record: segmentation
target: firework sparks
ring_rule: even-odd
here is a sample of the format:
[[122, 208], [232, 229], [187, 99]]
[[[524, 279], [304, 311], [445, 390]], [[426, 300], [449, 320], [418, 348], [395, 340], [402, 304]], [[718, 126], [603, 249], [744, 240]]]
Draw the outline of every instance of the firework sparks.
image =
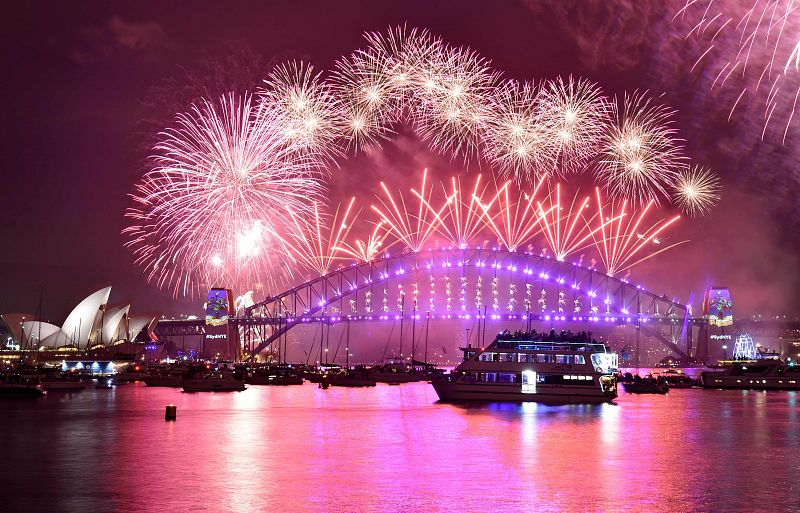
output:
[[276, 67], [265, 81], [266, 87], [259, 92], [261, 99], [261, 106], [274, 110], [276, 116], [282, 125], [286, 139], [293, 148], [299, 151], [319, 157], [325, 163], [331, 162], [340, 155], [336, 143], [339, 125], [335, 116], [337, 105], [328, 85], [321, 80], [319, 73], [315, 73], [312, 66], [302, 63], [293, 62]]
[[598, 213], [588, 217], [587, 211], [590, 207], [590, 195], [580, 199], [577, 191], [568, 206], [561, 198], [561, 184], [556, 184], [555, 189], [551, 191], [544, 206], [541, 202], [537, 202], [538, 218], [542, 228], [542, 234], [556, 259], [563, 262], [566, 257], [591, 245], [593, 237], [600, 231], [604, 229], [606, 224], [613, 222], [616, 218], [603, 219]]
[[477, 154], [479, 143], [485, 129], [487, 118], [491, 115], [490, 102], [497, 79], [497, 73], [491, 69], [489, 62], [468, 48], [456, 48], [438, 43], [432, 45], [426, 61], [419, 68], [414, 84], [414, 98], [416, 103], [414, 111], [414, 122], [418, 133], [422, 139], [428, 141], [433, 149], [468, 159]]
[[607, 130], [600, 157], [598, 175], [614, 197], [627, 198], [638, 204], [644, 204], [652, 200], [658, 202], [661, 197], [669, 197], [668, 190], [674, 187], [684, 158], [671, 121], [673, 112], [663, 106], [653, 103], [650, 98], [637, 93], [611, 103], [612, 121]]
[[287, 263], [282, 255], [280, 234], [290, 219], [281, 213], [288, 204], [299, 216], [310, 213], [309, 198], [319, 197], [321, 185], [309, 168], [308, 161], [290, 151], [276, 117], [252, 107], [250, 97], [238, 98], [231, 95], [222, 98], [218, 106], [206, 101], [177, 117], [176, 128], [166, 131], [154, 154], [155, 167], [138, 182], [133, 198], [136, 205], [125, 213], [134, 223], [123, 231], [136, 257], [136, 263], [144, 268], [148, 278], [162, 288], [171, 289], [174, 295], [194, 295], [203, 287], [224, 283], [247, 291], [260, 283], [270, 286], [286, 275]]
[[693, 217], [705, 214], [711, 210], [721, 198], [721, 186], [719, 176], [708, 170], [694, 166], [688, 168], [681, 173], [672, 197], [683, 212]]
[[540, 118], [537, 106], [539, 93], [536, 87], [527, 83], [522, 85], [510, 80], [497, 89], [496, 94], [492, 95], [492, 107], [493, 115], [487, 120], [485, 137], [483, 143], [484, 157], [499, 170], [503, 177], [513, 180], [521, 184], [540, 177], [555, 167], [555, 162], [551, 134]]
[[442, 184], [444, 194], [447, 196], [446, 203], [446, 211], [438, 224], [439, 232], [457, 247], [463, 248], [476, 238], [485, 227], [485, 223], [481, 205], [482, 197], [488, 185], [481, 185], [482, 175], [478, 174], [475, 180], [474, 185], [468, 199], [463, 197], [460, 179], [456, 177], [451, 177], [451, 189], [449, 193], [444, 184]]
[[613, 276], [626, 271], [639, 264], [659, 254], [686, 242], [683, 241], [667, 245], [663, 244], [663, 233], [680, 219], [680, 214], [670, 218], [659, 218], [654, 221], [648, 221], [648, 215], [657, 207], [654, 200], [650, 200], [638, 213], [634, 210], [629, 211], [626, 200], [621, 200], [616, 203], [604, 203], [599, 188], [596, 188], [596, 193], [598, 220], [601, 224], [601, 229], [594, 232], [595, 245], [608, 275]]
[[386, 199], [379, 197], [380, 206], [372, 205], [371, 207], [380, 217], [397, 239], [405, 246], [416, 252], [420, 251], [436, 231], [441, 220], [443, 211], [447, 208], [447, 201], [442, 207], [436, 208], [432, 207], [431, 201], [433, 193], [433, 187], [427, 184], [427, 168], [423, 174], [420, 190], [411, 189], [412, 196], [416, 198], [418, 206], [416, 213], [410, 212], [405, 199], [401, 193], [396, 200], [384, 182], [379, 183]]
[[762, 139], [771, 122], [782, 117], [784, 143], [792, 122], [800, 93], [800, 15], [796, 0], [754, 0], [750, 2], [703, 0], [687, 0], [683, 8], [676, 14], [676, 18], [688, 19], [691, 25], [687, 38], [693, 36], [708, 41], [708, 47], [695, 62], [692, 71], [704, 64], [710, 67], [714, 77], [711, 88], [722, 88], [728, 83], [741, 89], [731, 107], [729, 119], [746, 95], [758, 95], [764, 106], [764, 120]]
[[541, 124], [546, 127], [552, 139], [551, 144], [556, 154], [554, 160], [558, 163], [554, 168], [564, 172], [573, 172], [582, 170], [593, 158], [602, 139], [604, 126], [608, 125], [608, 103], [597, 85], [583, 79], [575, 79], [570, 76], [566, 81], [560, 78], [548, 82], [541, 92], [540, 99]]
[[542, 186], [547, 179], [547, 175], [542, 175], [535, 184], [532, 192], [526, 194], [520, 189], [514, 188], [512, 193], [512, 182], [508, 181], [500, 187], [488, 203], [480, 203], [484, 215], [486, 224], [497, 237], [503, 246], [510, 251], [515, 251], [538, 234], [541, 229], [536, 204], [537, 197]]
[[383, 247], [384, 240], [386, 236], [385, 224], [384, 221], [378, 221], [375, 225], [371, 233], [363, 240], [359, 239], [355, 240], [352, 244], [346, 240], [342, 241], [340, 246], [336, 248], [341, 254], [346, 255], [362, 262], [368, 262], [374, 260], [380, 253], [384, 249], [389, 249]]
[[345, 208], [338, 205], [333, 215], [328, 215], [320, 211], [320, 205], [315, 200], [313, 208], [313, 216], [308, 222], [304, 216], [296, 216], [289, 207], [289, 212], [292, 222], [284, 238], [291, 250], [291, 255], [307, 268], [321, 275], [328, 274], [339, 255], [342, 243], [349, 233], [358, 213], [351, 215], [355, 201], [353, 196]]

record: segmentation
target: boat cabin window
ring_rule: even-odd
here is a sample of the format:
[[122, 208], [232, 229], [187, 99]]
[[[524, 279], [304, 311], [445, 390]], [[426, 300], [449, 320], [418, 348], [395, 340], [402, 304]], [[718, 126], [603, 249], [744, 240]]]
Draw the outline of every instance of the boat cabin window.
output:
[[582, 355], [573, 355], [575, 364], [585, 364], [585, 357]]
[[498, 382], [501, 383], [515, 383], [516, 381], [516, 374], [514, 373], [499, 373], [498, 376]]
[[495, 356], [495, 353], [491, 352], [485, 352], [480, 355], [479, 360], [480, 361], [493, 361]]
[[474, 357], [476, 353], [476, 351], [465, 351], [464, 354], [464, 359], [465, 361], [470, 359]]
[[534, 354], [530, 353], [519, 353], [518, 356], [518, 362], [523, 363], [532, 363], [536, 362], [536, 359]]
[[507, 362], [512, 362], [516, 360], [516, 353], [500, 353], [500, 361]]
[[572, 361], [570, 355], [556, 355], [555, 358], [555, 362], [559, 364], [568, 364]]

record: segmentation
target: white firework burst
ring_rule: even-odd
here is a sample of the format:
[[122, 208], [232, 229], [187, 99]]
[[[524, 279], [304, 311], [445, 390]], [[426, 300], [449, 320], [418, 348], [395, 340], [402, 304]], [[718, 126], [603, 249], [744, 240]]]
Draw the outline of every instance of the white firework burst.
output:
[[716, 205], [721, 198], [721, 182], [718, 176], [708, 169], [692, 166], [685, 169], [679, 177], [673, 193], [673, 199], [685, 214], [695, 217], [706, 214]]

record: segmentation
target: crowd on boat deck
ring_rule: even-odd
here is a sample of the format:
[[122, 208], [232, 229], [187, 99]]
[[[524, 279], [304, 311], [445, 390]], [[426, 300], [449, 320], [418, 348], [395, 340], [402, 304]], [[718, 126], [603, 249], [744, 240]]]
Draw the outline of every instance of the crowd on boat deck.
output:
[[552, 342], [597, 343], [592, 337], [592, 333], [588, 331], [573, 332], [570, 330], [561, 330], [559, 334], [552, 328], [549, 333], [545, 332], [538, 332], [534, 329], [530, 331], [514, 331], [513, 333], [508, 330], [499, 333], [497, 339], [501, 341], [510, 340], [526, 340]]

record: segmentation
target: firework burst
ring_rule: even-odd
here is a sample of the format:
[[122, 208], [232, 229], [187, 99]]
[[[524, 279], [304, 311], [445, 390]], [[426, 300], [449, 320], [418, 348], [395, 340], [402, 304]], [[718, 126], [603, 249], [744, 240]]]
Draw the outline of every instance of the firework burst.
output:
[[492, 198], [486, 203], [480, 203], [486, 224], [504, 247], [510, 251], [515, 251], [536, 236], [541, 230], [537, 208], [538, 195], [543, 185], [547, 179], [547, 175], [543, 175], [535, 183], [533, 190], [529, 193], [525, 193], [521, 189], [511, 186], [513, 182], [509, 181], [499, 188]]
[[[396, 199], [384, 182], [379, 183], [385, 195], [378, 197], [381, 206], [374, 205], [370, 206], [378, 215], [398, 241], [415, 252], [422, 250], [425, 245], [436, 231], [442, 218], [442, 214], [447, 207], [447, 201], [442, 207], [432, 207], [433, 186], [428, 183], [427, 176], [427, 168], [423, 174], [420, 190], [411, 189], [411, 196], [417, 200], [407, 202], [402, 193]], [[408, 205], [413, 202], [417, 203], [416, 213], [409, 210]]]
[[458, 247], [463, 248], [476, 238], [485, 227], [485, 223], [481, 205], [482, 198], [487, 188], [486, 184], [481, 185], [482, 175], [478, 174], [471, 191], [465, 199], [461, 186], [460, 178], [451, 177], [451, 187], [449, 191], [442, 183], [443, 192], [447, 196], [445, 213], [437, 225], [440, 233], [447, 238], [450, 242]]
[[485, 136], [483, 142], [484, 158], [496, 167], [504, 178], [511, 179], [520, 184], [535, 180], [555, 167], [553, 140], [550, 132], [539, 116], [538, 101], [539, 91], [533, 84], [521, 84], [513, 81], [508, 81], [498, 88], [492, 98], [492, 106], [493, 115], [487, 119]]
[[674, 200], [683, 212], [693, 217], [706, 214], [714, 207], [721, 198], [721, 186], [719, 176], [708, 170], [694, 166], [685, 169], [680, 175], [673, 193]]
[[273, 110], [283, 129], [286, 140], [293, 149], [320, 159], [325, 163], [333, 162], [341, 154], [336, 144], [340, 125], [336, 117], [338, 107], [328, 85], [322, 81], [320, 73], [315, 73], [313, 67], [307, 64], [293, 62], [276, 67], [265, 81], [266, 87], [259, 92], [261, 98], [260, 107]]
[[613, 102], [611, 109], [612, 120], [604, 137], [599, 160], [598, 176], [606, 185], [613, 197], [628, 198], [634, 203], [644, 204], [652, 200], [658, 202], [660, 198], [669, 197], [668, 190], [673, 188], [684, 160], [681, 148], [671, 121], [673, 112], [641, 94], [635, 93]]
[[686, 242], [683, 241], [671, 244], [664, 244], [663, 233], [680, 219], [680, 214], [670, 218], [660, 217], [653, 221], [648, 220], [649, 214], [654, 213], [657, 208], [654, 200], [650, 200], [640, 211], [630, 208], [625, 200], [606, 203], [603, 199], [599, 188], [596, 188], [598, 222], [602, 224], [600, 230], [596, 230], [593, 236], [597, 250], [609, 276], [615, 276], [657, 255]]
[[346, 240], [342, 240], [341, 244], [336, 248], [342, 255], [346, 255], [361, 262], [368, 262], [377, 258], [381, 251], [388, 248], [384, 248], [384, 241], [386, 234], [385, 223], [379, 220], [374, 226], [372, 232], [364, 239], [357, 239], [352, 243]]
[[557, 164], [552, 167], [565, 173], [580, 171], [592, 160], [602, 139], [604, 127], [608, 125], [608, 102], [597, 85], [587, 80], [570, 77], [566, 81], [560, 78], [548, 82], [542, 89], [539, 101], [540, 123], [545, 127], [551, 138], [551, 145], [555, 151], [554, 160]]
[[123, 231], [136, 257], [136, 263], [145, 269], [148, 279], [178, 295], [195, 295], [201, 288], [222, 284], [245, 290], [257, 285], [272, 286], [286, 276], [287, 262], [280, 235], [289, 221], [285, 208], [289, 204], [298, 215], [310, 214], [310, 199], [321, 195], [321, 185], [309, 167], [309, 161], [292, 151], [285, 138], [277, 118], [252, 106], [250, 96], [240, 98], [230, 95], [222, 98], [217, 106], [205, 100], [187, 113], [178, 115], [175, 128], [166, 131], [154, 152], [155, 167], [142, 178], [132, 196], [135, 203], [125, 214], [134, 223]]
[[800, 92], [800, 14], [796, 0], [753, 0], [748, 2], [709, 0], [687, 0], [683, 8], [676, 14], [676, 18], [688, 19], [691, 27], [687, 37], [696, 37], [704, 41], [707, 47], [694, 64], [692, 70], [704, 66], [709, 68], [714, 78], [711, 89], [728, 86], [738, 88], [739, 92], [731, 106], [729, 119], [746, 96], [755, 96], [764, 106], [763, 138], [770, 123], [776, 121], [782, 123], [784, 143], [793, 119]]

